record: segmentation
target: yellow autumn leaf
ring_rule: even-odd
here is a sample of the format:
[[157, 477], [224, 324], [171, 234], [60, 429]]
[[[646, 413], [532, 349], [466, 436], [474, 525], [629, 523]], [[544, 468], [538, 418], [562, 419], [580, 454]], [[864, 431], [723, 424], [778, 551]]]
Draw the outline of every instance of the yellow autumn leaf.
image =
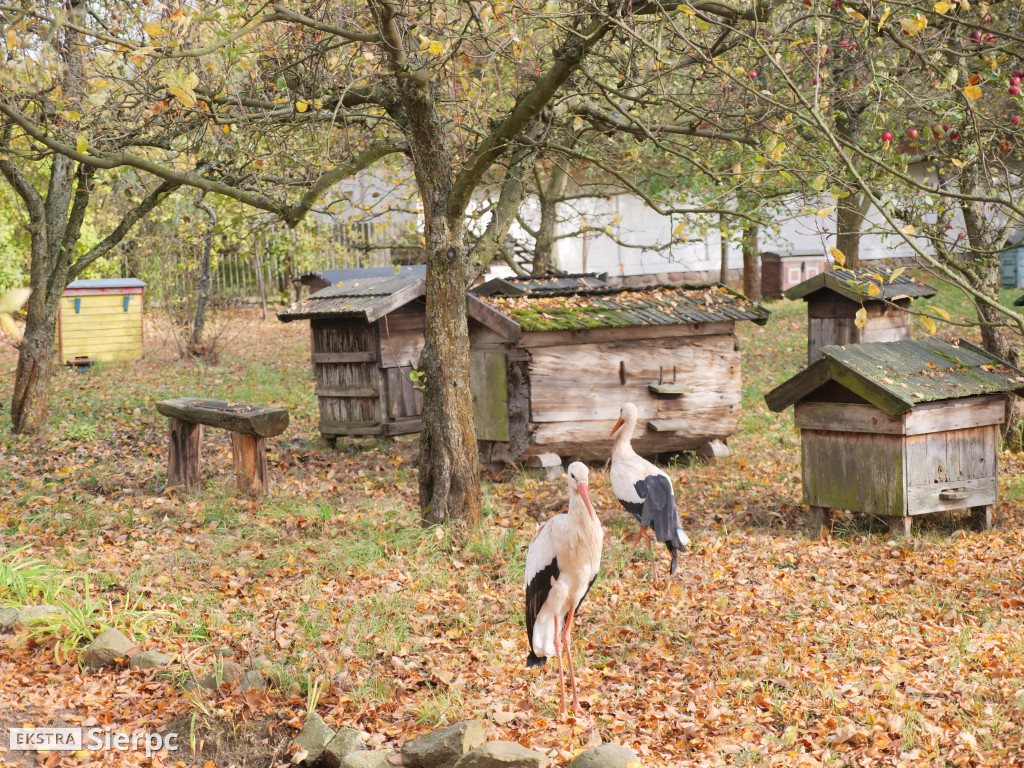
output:
[[8, 50], [12, 51], [19, 45], [19, 40], [13, 27], [9, 27], [6, 33], [6, 39]]
[[79, 153], [85, 153], [88, 148], [88, 142], [87, 137], [83, 134], [79, 134], [77, 138], [76, 145], [76, 151]]
[[889, 277], [888, 283], [892, 283], [905, 271], [906, 267], [899, 267], [893, 271]]
[[982, 94], [981, 88], [975, 85], [970, 85], [963, 88], [964, 95], [968, 98], [972, 100], [976, 100], [980, 98]]
[[883, 25], [890, 15], [891, 13], [891, 8], [887, 5], [879, 21], [877, 28], [880, 31]]
[[924, 315], [920, 317], [922, 322], [929, 335], [935, 334], [937, 330], [937, 325], [933, 319], [928, 316]]
[[827, 174], [821, 174], [812, 181], [812, 188], [816, 191], [821, 191], [824, 187], [827, 181]]
[[848, 6], [845, 6], [845, 11], [849, 17], [858, 20], [867, 22], [867, 18], [862, 14], [854, 10]]
[[916, 230], [915, 226], [911, 224], [908, 224], [900, 230], [903, 234], [910, 235], [914, 235]]
[[198, 74], [193, 72], [184, 77], [178, 72], [168, 73], [166, 82], [170, 92], [178, 98], [186, 107], [195, 107], [197, 104], [197, 98], [193, 89], [198, 85], [199, 81]]
[[819, 209], [815, 211], [815, 215], [822, 218], [827, 218], [836, 207], [837, 206], [830, 206]]
[[938, 0], [933, 7], [933, 11], [941, 15], [944, 14], [953, 8], [953, 5], [947, 3], [942, 0]]
[[913, 36], [923, 29], [927, 26], [927, 18], [922, 14], [919, 13], [912, 17], [906, 17], [900, 20], [900, 24], [902, 28], [908, 35]]
[[306, 111], [308, 107], [308, 103], [304, 100], [299, 100], [295, 102], [295, 107], [298, 112], [302, 113]]
[[680, 237], [684, 235], [686, 230], [686, 222], [680, 222], [673, 230], [672, 235], [675, 237]]
[[856, 313], [854, 322], [857, 328], [864, 328], [867, 324], [868, 320], [866, 311], [866, 307], [861, 306]]
[[428, 51], [431, 55], [436, 56], [440, 56], [444, 51], [444, 44], [438, 41], [432, 41], [428, 48]]
[[881, 288], [875, 283], [873, 282], [868, 284], [866, 292], [868, 296], [873, 297], [879, 295], [881, 292]]
[[936, 306], [929, 306], [929, 309], [937, 314], [947, 321], [952, 320], [948, 312], [941, 308]]
[[839, 249], [835, 247], [830, 247], [829, 252], [832, 257], [834, 261], [838, 266], [843, 267], [845, 263], [846, 258], [844, 253]]
[[582, 130], [583, 126], [583, 121], [581, 117], [577, 115], [573, 120], [573, 130], [578, 132], [578, 131]]
[[165, 35], [166, 33], [158, 23], [154, 22], [149, 22], [144, 25], [144, 29], [149, 36], [154, 38]]
[[70, 110], [60, 111], [61, 116], [68, 120], [74, 121], [78, 121], [82, 118], [82, 114], [76, 111]]
[[785, 154], [786, 146], [785, 142], [780, 142], [771, 152], [772, 159], [776, 161], [780, 160], [783, 155]]

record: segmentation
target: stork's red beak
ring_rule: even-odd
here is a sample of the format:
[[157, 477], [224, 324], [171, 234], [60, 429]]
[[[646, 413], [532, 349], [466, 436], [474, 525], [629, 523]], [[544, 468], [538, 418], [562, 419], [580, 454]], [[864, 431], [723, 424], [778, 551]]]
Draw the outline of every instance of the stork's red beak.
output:
[[586, 483], [579, 483], [577, 486], [577, 491], [580, 495], [590, 515], [596, 520], [596, 515], [589, 500], [588, 489]]
[[623, 419], [620, 417], [616, 422], [608, 436], [614, 435], [617, 430], [621, 427], [623, 423]]

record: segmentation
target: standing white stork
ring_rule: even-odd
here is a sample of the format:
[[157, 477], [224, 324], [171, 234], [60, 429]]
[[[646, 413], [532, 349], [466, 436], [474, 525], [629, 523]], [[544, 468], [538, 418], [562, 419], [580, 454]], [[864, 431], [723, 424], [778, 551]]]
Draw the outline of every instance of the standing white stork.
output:
[[529, 546], [525, 568], [526, 628], [530, 651], [527, 661], [528, 668], [542, 666], [548, 657], [557, 656], [559, 668], [560, 716], [566, 717], [565, 692], [562, 653], [564, 647], [568, 662], [574, 713], [580, 714], [571, 650], [571, 632], [576, 613], [598, 573], [603, 539], [603, 530], [589, 499], [587, 486], [589, 471], [585, 464], [574, 462], [568, 468], [569, 506], [567, 512], [554, 516], [540, 526]]
[[671, 480], [664, 471], [635, 453], [630, 442], [638, 417], [637, 407], [632, 403], [625, 403], [620, 410], [620, 416], [609, 435], [616, 435], [612, 453], [610, 474], [613, 491], [623, 507], [641, 524], [641, 535], [646, 536], [652, 563], [652, 581], [655, 576], [654, 555], [648, 528], [652, 529], [659, 542], [663, 542], [671, 554], [670, 576], [677, 571], [678, 552], [685, 549], [690, 541], [682, 528], [675, 502]]

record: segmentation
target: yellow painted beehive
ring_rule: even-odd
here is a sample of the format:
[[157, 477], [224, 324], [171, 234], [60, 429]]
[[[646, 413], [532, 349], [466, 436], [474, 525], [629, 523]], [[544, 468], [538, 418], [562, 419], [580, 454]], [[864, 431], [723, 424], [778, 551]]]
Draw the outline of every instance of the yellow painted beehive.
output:
[[58, 324], [58, 341], [61, 360], [65, 363], [78, 363], [134, 359], [142, 353], [143, 325], [143, 293], [146, 283], [134, 278], [75, 280], [63, 292], [60, 306]]

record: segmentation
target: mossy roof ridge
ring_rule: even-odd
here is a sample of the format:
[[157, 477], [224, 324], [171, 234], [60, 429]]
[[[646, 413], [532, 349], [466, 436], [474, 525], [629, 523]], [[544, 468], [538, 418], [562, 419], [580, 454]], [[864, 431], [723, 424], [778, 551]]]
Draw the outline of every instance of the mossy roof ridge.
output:
[[482, 297], [488, 305], [518, 322], [524, 331], [577, 330], [595, 328], [690, 324], [742, 320], [749, 320], [762, 324], [767, 321], [770, 312], [747, 298], [720, 285], [702, 287], [656, 286], [640, 289], [624, 289], [609, 293], [605, 292], [550, 296]]
[[784, 295], [790, 299], [806, 298], [822, 290], [830, 290], [854, 301], [877, 300], [886, 300], [891, 301], [903, 298], [928, 298], [935, 295], [936, 291], [933, 287], [922, 282], [905, 272], [903, 268], [891, 269], [887, 267], [864, 267], [853, 269], [836, 267], [818, 274], [786, 290]]
[[1007, 392], [1024, 393], [1024, 372], [965, 340], [952, 343], [933, 337], [928, 338], [846, 345], [830, 345], [822, 348], [823, 358], [768, 393], [765, 398], [772, 410], [778, 411], [809, 396], [828, 380], [835, 381], [890, 414], [899, 415], [920, 403]]

